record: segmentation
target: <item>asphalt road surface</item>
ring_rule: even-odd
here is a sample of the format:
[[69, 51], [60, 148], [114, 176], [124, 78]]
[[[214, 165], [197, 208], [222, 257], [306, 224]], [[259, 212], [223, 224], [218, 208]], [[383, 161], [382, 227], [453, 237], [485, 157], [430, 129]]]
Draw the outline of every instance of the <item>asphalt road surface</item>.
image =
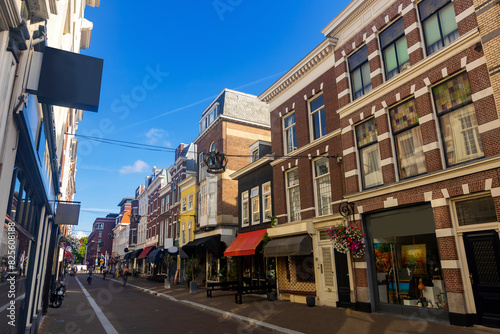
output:
[[[123, 287], [120, 283], [94, 275], [93, 283], [89, 286], [86, 281], [86, 274], [78, 274], [77, 278], [68, 276], [66, 297], [61, 307], [57, 309], [51, 308], [40, 330], [41, 333], [139, 333], [143, 334], [150, 333], [250, 333], [254, 334], [269, 333], [269, 330], [213, 312], [199, 309], [184, 302], [171, 300], [165, 297], [145, 292], [129, 286]], [[91, 298], [86, 296], [86, 291]]]

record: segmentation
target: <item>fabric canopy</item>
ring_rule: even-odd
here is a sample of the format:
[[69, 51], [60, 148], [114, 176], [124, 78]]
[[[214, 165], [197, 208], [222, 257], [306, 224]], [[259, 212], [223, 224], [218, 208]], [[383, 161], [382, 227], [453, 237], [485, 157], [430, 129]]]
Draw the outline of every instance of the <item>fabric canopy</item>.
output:
[[130, 259], [134, 259], [136, 258], [142, 253], [143, 249], [140, 249], [136, 250], [132, 252], [131, 251], [130, 258]]
[[155, 249], [157, 250], [153, 250], [147, 257], [147, 262], [150, 263], [158, 263], [162, 262], [165, 257], [169, 254], [172, 256], [166, 249]]
[[244, 233], [239, 234], [236, 238], [226, 250], [224, 253], [225, 256], [238, 256], [253, 255], [255, 254], [255, 250], [262, 240], [264, 236], [268, 229], [262, 229], [256, 231]]
[[312, 238], [308, 235], [294, 237], [282, 238], [269, 241], [265, 247], [264, 252], [264, 256], [267, 257], [296, 256], [301, 255], [310, 255], [312, 252]]
[[124, 259], [130, 259], [130, 257], [133, 252], [130, 252], [124, 255]]
[[195, 255], [197, 249], [201, 247], [206, 249], [218, 257], [223, 256], [223, 251], [221, 245], [221, 235], [216, 235], [207, 237], [197, 239], [188, 243], [182, 247], [182, 250], [190, 257]]
[[145, 248], [144, 249], [137, 258], [140, 259], [144, 258], [153, 250], [154, 246], [150, 246]]

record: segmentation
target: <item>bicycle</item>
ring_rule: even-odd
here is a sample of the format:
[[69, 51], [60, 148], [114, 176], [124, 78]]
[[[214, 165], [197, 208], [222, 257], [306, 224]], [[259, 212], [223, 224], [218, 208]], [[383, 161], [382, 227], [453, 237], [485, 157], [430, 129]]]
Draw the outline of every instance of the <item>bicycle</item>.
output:
[[87, 278], [87, 281], [90, 286], [92, 282], [92, 274], [89, 274]]

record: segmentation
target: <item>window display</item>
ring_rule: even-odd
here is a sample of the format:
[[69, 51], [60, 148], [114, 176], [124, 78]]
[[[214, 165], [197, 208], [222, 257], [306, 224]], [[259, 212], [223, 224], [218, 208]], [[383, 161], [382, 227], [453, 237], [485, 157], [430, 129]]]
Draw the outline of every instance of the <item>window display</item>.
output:
[[439, 251], [435, 231], [434, 221], [431, 207], [420, 206], [413, 208], [401, 209], [370, 215], [368, 219], [371, 238], [372, 251], [375, 270], [376, 302], [386, 304], [394, 304], [402, 306], [412, 306], [446, 310], [447, 306], [445, 286], [440, 265]]

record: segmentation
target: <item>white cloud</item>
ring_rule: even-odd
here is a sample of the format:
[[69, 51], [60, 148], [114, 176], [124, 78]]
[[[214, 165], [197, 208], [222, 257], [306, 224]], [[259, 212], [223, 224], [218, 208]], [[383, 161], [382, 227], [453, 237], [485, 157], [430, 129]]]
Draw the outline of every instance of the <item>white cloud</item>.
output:
[[150, 145], [154, 145], [155, 144], [163, 138], [166, 133], [164, 130], [155, 128], [151, 128], [145, 135], [148, 139], [147, 143]]
[[118, 171], [122, 174], [141, 173], [147, 172], [150, 168], [150, 166], [145, 162], [141, 160], [137, 160], [132, 166], [124, 166]]
[[86, 233], [83, 231], [77, 231], [79, 232], [75, 233], [75, 237], [78, 239], [80, 239], [84, 237], [87, 237], [88, 236], [87, 233]]
[[86, 170], [103, 171], [112, 173], [117, 171], [103, 166], [95, 165], [88, 165], [78, 164], [77, 169]]
[[172, 143], [169, 141], [164, 141], [163, 144], [165, 147], [172, 148]]

